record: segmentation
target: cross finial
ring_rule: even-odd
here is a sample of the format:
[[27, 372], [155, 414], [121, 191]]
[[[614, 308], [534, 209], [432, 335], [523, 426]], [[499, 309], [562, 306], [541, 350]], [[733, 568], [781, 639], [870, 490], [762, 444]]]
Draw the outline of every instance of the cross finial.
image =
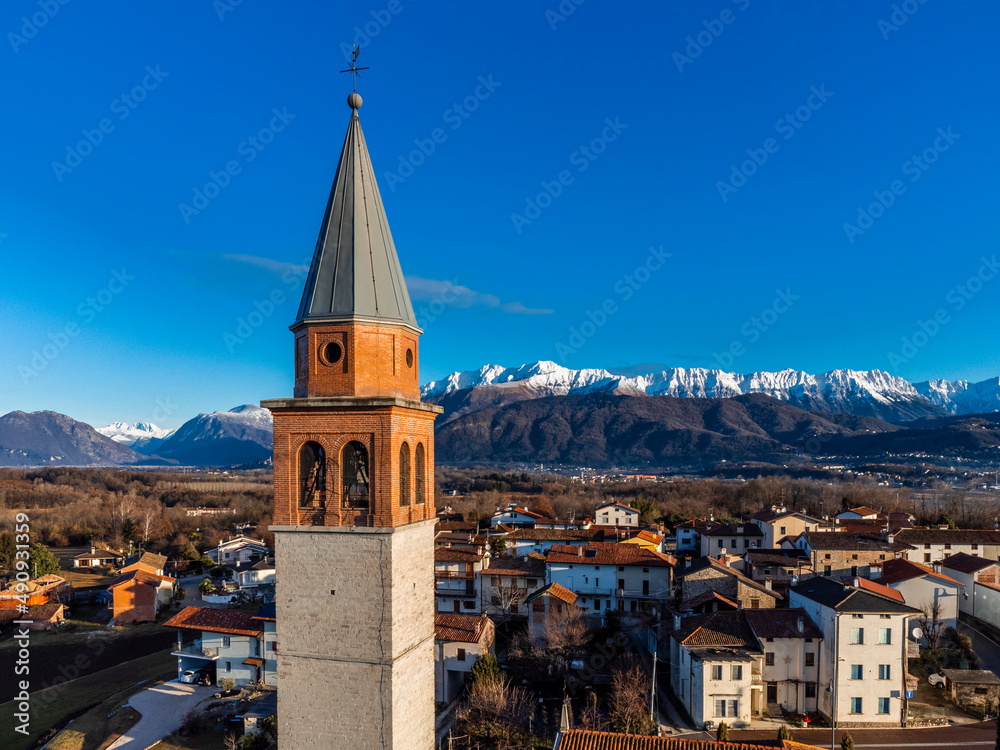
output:
[[342, 73], [351, 72], [353, 75], [353, 89], [356, 94], [356, 80], [360, 73], [359, 71], [369, 69], [369, 67], [358, 67], [356, 64], [357, 59], [360, 52], [360, 46], [356, 45], [353, 51], [352, 59], [349, 64], [351, 66], [347, 69], [340, 71]]

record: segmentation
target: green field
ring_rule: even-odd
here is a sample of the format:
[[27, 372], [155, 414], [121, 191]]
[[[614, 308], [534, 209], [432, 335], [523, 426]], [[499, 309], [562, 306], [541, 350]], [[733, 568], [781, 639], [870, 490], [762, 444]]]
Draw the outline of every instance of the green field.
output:
[[0, 716], [5, 717], [0, 732], [0, 748], [33, 748], [37, 741], [52, 728], [63, 726], [68, 719], [78, 716], [119, 693], [124, 697], [128, 691], [135, 692], [136, 686], [143, 681], [169, 680], [176, 677], [177, 661], [168, 649], [140, 659], [136, 659], [77, 679], [67, 683], [31, 694], [32, 712], [28, 738], [14, 731], [10, 718], [15, 712], [14, 701], [0, 704]]

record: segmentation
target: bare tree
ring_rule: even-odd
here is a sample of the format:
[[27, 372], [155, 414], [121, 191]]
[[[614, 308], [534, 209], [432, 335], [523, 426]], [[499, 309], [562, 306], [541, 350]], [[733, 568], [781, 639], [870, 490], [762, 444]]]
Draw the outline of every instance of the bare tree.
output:
[[586, 706], [581, 712], [581, 724], [584, 729], [596, 731], [605, 731], [607, 728], [607, 724], [599, 708], [597, 694], [591, 691], [587, 696]]
[[582, 649], [588, 638], [589, 630], [582, 609], [574, 605], [563, 604], [557, 608], [553, 607], [554, 601], [550, 605], [550, 613], [545, 627], [546, 649], [570, 658]]
[[923, 605], [921, 615], [916, 617], [927, 643], [928, 648], [937, 650], [942, 630], [941, 611], [941, 606], [939, 601], [936, 600], [931, 603]]
[[472, 686], [469, 693], [468, 707], [463, 713], [463, 718], [480, 734], [494, 741], [497, 748], [504, 750], [515, 747], [515, 731], [526, 723], [534, 708], [534, 696], [524, 688], [511, 686], [509, 678], [502, 675], [496, 678], [478, 680]]
[[612, 677], [612, 690], [610, 696], [610, 717], [616, 730], [627, 734], [651, 734], [654, 728], [649, 713], [649, 688], [650, 677], [637, 661], [626, 661], [614, 670]]
[[497, 625], [501, 625], [509, 621], [513, 613], [517, 611], [520, 605], [525, 599], [528, 593], [526, 587], [517, 587], [517, 576], [503, 575], [491, 575], [491, 582], [492, 597], [490, 605], [498, 611]]
[[158, 516], [158, 509], [152, 505], [147, 505], [139, 512], [138, 529], [144, 546], [148, 544]]

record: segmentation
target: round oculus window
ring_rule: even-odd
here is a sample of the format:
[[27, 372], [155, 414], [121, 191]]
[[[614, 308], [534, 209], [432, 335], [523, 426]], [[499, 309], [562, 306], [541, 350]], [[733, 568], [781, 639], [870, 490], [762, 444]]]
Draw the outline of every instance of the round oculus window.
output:
[[405, 357], [407, 366], [412, 368], [413, 364], [413, 349], [407, 349]]
[[321, 351], [321, 358], [324, 363], [328, 365], [333, 365], [337, 363], [341, 360], [343, 353], [341, 345], [336, 342], [330, 342], [322, 346]]

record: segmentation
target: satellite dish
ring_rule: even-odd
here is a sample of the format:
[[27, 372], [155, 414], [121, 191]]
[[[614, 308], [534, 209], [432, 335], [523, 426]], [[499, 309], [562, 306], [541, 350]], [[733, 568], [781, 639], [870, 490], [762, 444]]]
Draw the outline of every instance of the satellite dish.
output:
[[912, 629], [912, 637], [916, 640], [920, 640], [923, 636], [923, 632], [919, 626]]

